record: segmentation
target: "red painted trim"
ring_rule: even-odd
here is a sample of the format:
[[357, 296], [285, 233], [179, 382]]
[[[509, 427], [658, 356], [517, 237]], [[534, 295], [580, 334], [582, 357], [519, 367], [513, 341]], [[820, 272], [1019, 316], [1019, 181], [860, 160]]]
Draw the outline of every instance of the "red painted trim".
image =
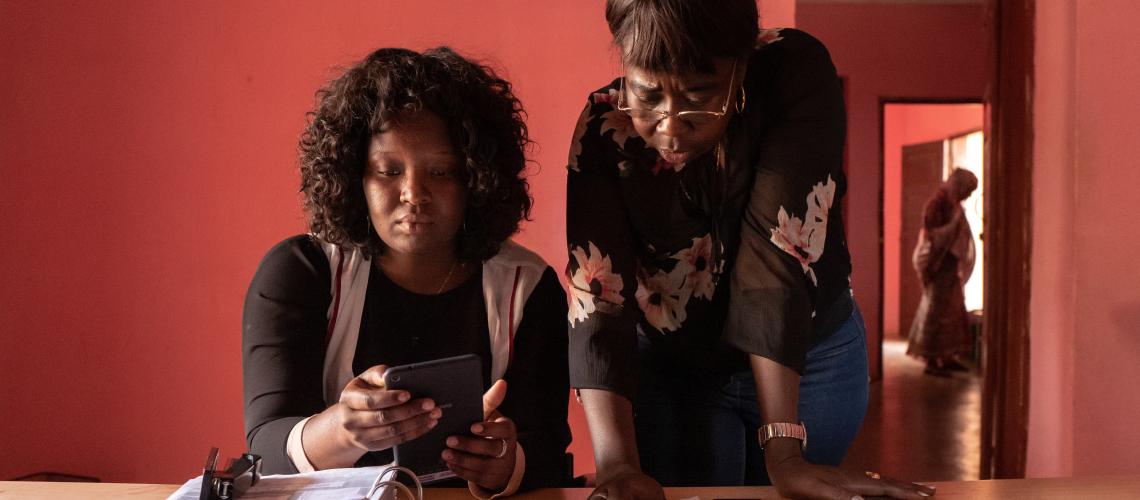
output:
[[333, 300], [333, 309], [328, 322], [325, 341], [326, 348], [331, 340], [332, 333], [337, 320], [339, 310], [342, 279], [343, 264], [344, 258], [341, 254], [337, 264], [336, 274], [334, 278], [335, 283], [332, 300]]
[[509, 344], [508, 359], [508, 369], [513, 358], [515, 329], [515, 299], [517, 294], [521, 273], [521, 267], [517, 267], [510, 297], [510, 303], [508, 321], [508, 340]]

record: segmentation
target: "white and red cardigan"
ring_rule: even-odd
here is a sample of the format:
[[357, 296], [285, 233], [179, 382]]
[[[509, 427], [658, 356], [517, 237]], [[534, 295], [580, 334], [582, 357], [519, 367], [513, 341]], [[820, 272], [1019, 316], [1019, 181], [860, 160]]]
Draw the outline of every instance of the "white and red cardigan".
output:
[[[317, 238], [328, 259], [331, 273], [331, 294], [323, 371], [323, 397], [328, 405], [338, 403], [342, 389], [354, 378], [352, 368], [370, 273], [373, 266], [359, 249], [346, 252], [334, 245]], [[486, 303], [492, 362], [490, 374], [492, 383], [503, 377], [512, 359], [515, 334], [520, 323], [526, 303], [549, 265], [539, 255], [510, 240], [504, 242], [496, 255], [483, 263], [482, 274], [484, 298]], [[285, 450], [299, 472], [310, 472], [315, 469], [304, 453], [301, 434], [310, 416], [297, 423], [288, 436]], [[484, 491], [473, 484], [468, 486], [477, 498], [492, 498], [513, 493], [519, 486], [526, 463], [523, 449], [517, 443], [515, 468], [506, 490], [497, 493]]]
[[[332, 299], [329, 309], [323, 374], [325, 402], [330, 405], [337, 402], [344, 387], [353, 379], [352, 362], [355, 353], [371, 265], [360, 250], [345, 252], [335, 245], [321, 241], [321, 245], [328, 258], [332, 279]], [[525, 305], [548, 265], [541, 257], [524, 247], [508, 240], [504, 242], [499, 252], [483, 264], [482, 274], [483, 288], [486, 305], [492, 358], [491, 383], [502, 378], [510, 363], [513, 350], [515, 331], [520, 323]]]

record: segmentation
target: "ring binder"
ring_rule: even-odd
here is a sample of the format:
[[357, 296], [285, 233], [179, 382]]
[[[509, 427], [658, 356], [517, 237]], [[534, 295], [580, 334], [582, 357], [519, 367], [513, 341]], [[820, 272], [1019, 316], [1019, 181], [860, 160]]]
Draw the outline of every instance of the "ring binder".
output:
[[[379, 473], [366, 494], [366, 500], [423, 500], [423, 488], [422, 483], [416, 474], [408, 468], [393, 465], [385, 468]], [[415, 495], [407, 486], [396, 479], [402, 473], [411, 478], [416, 488]], [[404, 492], [406, 499], [399, 499], [398, 492]]]

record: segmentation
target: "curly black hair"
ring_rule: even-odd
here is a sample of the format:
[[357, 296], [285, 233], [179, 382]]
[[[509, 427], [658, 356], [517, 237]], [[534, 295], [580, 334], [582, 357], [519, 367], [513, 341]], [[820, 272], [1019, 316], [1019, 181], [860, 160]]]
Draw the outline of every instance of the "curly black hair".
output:
[[521, 102], [512, 94], [512, 86], [490, 68], [464, 58], [448, 47], [438, 47], [421, 53], [399, 48], [383, 48], [376, 51], [316, 92], [316, 109], [308, 114], [308, 124], [299, 141], [302, 194], [311, 232], [324, 240], [346, 249], [360, 248], [369, 256], [380, 255], [387, 248], [369, 222], [363, 186], [368, 146], [372, 137], [402, 114], [426, 109], [440, 117], [446, 124], [452, 145], [466, 164], [461, 174], [467, 185], [467, 199], [463, 227], [457, 240], [459, 258], [470, 261], [484, 261], [495, 255], [503, 242], [517, 231], [520, 221], [529, 217], [532, 202], [523, 173], [530, 141]]

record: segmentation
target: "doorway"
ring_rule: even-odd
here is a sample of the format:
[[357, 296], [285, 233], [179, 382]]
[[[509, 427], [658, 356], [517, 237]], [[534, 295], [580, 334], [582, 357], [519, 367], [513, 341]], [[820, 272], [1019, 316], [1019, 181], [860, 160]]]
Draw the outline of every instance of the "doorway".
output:
[[[979, 100], [881, 100], [882, 210], [880, 214], [883, 231], [881, 291], [883, 336], [881, 344], [882, 378], [871, 390], [878, 393], [880, 404], [870, 405], [863, 434], [852, 451], [852, 462], [870, 463], [906, 478], [931, 481], [970, 480], [979, 479], [981, 452], [977, 437], [981, 424], [981, 377], [978, 368], [982, 354], [980, 331], [983, 296], [981, 262], [976, 264], [966, 287], [968, 291], [967, 309], [972, 310], [970, 353], [959, 358], [967, 371], [925, 374], [925, 361], [907, 356], [907, 338], [923, 289], [911, 261], [927, 202], [955, 167], [966, 168], [983, 180], [984, 107]], [[962, 205], [975, 238], [976, 255], [982, 255], [983, 191], [980, 186]]]
[[[986, 198], [986, 246], [985, 275], [985, 354], [983, 362], [980, 441], [976, 433], [960, 437], [981, 446], [980, 478], [1010, 478], [1024, 475], [1027, 436], [1028, 346], [1028, 313], [1031, 188], [1034, 15], [1035, 0], [946, 0], [898, 1], [796, 0], [796, 26], [824, 41], [841, 76], [847, 77], [849, 191], [847, 217], [848, 238], [854, 260], [861, 263], [853, 274], [853, 287], [866, 314], [873, 403], [863, 424], [866, 431], [876, 419], [875, 411], [886, 411], [904, 402], [882, 399], [882, 386], [883, 290], [882, 253], [882, 177], [871, 173], [882, 166], [882, 105], [884, 101], [924, 103], [915, 97], [936, 96], [947, 99], [935, 103], [978, 103], [984, 95], [985, 171], [983, 183], [990, 193], [1001, 194]], [[885, 464], [852, 456], [861, 446], [885, 457], [884, 442], [859, 437], [848, 456], [851, 463], [870, 467]], [[899, 450], [896, 456], [915, 457], [915, 449]]]
[[[983, 180], [984, 109], [981, 102], [899, 102], [885, 101], [880, 105], [883, 124], [882, 225], [883, 229], [882, 304], [884, 341], [906, 339], [921, 295], [921, 286], [911, 266], [911, 254], [917, 241], [923, 206], [955, 166], [969, 170]], [[967, 310], [981, 313], [984, 297], [983, 246], [984, 185], [980, 185], [963, 204], [965, 215], [975, 236], [976, 264], [965, 286]]]

